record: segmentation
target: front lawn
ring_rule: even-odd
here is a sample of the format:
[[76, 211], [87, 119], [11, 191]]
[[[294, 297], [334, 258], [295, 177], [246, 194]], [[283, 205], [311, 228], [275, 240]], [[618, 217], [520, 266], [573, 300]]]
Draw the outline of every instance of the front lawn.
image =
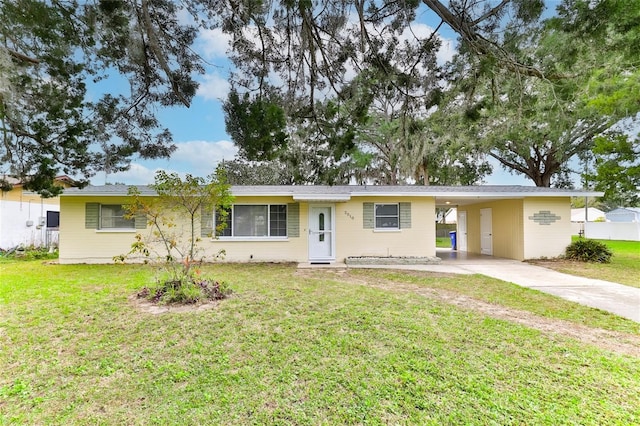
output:
[[[532, 262], [561, 272], [584, 277], [605, 280], [640, 288], [640, 242], [632, 241], [597, 240], [607, 245], [613, 252], [613, 256], [610, 264], [588, 263], [559, 259], [549, 260], [537, 260]], [[574, 236], [574, 240], [578, 238]]]
[[[390, 271], [299, 271], [288, 265], [214, 265], [218, 278], [230, 282], [235, 294], [207, 310], [151, 314], [139, 309], [130, 296], [152, 276], [148, 269], [133, 265], [47, 265], [40, 262], [1, 263], [0, 269], [0, 424], [456, 424], [640, 424], [640, 329], [636, 323], [510, 284], [478, 276], [413, 275]], [[582, 334], [567, 334], [573, 326]], [[600, 336], [591, 341], [580, 336]]]

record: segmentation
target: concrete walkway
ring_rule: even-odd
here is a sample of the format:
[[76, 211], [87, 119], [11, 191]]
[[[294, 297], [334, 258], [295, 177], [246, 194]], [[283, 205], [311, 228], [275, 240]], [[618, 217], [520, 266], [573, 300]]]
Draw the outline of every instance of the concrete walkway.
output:
[[349, 266], [349, 268], [383, 268], [426, 271], [461, 274], [481, 274], [554, 295], [564, 299], [609, 312], [640, 323], [640, 288], [636, 288], [606, 281], [574, 276], [554, 271], [550, 269], [514, 260], [495, 258], [488, 256], [468, 255], [439, 249], [437, 255], [442, 259], [442, 263], [437, 265], [401, 265], [387, 266], [379, 265], [357, 266]]

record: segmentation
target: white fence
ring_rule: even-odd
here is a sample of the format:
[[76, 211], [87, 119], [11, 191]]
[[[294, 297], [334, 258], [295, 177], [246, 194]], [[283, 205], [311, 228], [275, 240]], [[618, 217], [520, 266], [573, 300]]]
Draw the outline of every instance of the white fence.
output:
[[635, 241], [640, 241], [640, 223], [630, 222], [625, 223], [617, 222], [587, 222], [585, 225], [585, 237], [592, 239], [618, 240]]
[[571, 222], [572, 234], [573, 235], [583, 235], [584, 231], [584, 222]]

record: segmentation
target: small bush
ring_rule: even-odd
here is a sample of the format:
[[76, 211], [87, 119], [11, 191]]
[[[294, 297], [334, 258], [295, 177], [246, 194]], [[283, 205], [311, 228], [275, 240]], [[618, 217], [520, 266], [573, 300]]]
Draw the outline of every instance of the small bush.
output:
[[233, 292], [227, 283], [223, 281], [222, 282], [210, 280], [204, 280], [198, 281], [198, 285], [203, 293], [209, 300], [219, 300], [223, 299], [227, 297]]
[[232, 292], [227, 283], [207, 279], [193, 278], [180, 281], [172, 281], [170, 280], [159, 282], [157, 286], [151, 287], [145, 287], [137, 293], [137, 297], [147, 299], [155, 303], [170, 304], [192, 304], [216, 300], [221, 300], [227, 298]]
[[48, 260], [57, 259], [59, 255], [57, 249], [50, 253], [49, 248], [43, 247], [27, 246], [29, 247], [17, 247], [11, 250], [4, 252], [0, 252], [0, 257], [13, 260], [23, 260], [27, 261], [36, 260]]
[[566, 249], [565, 257], [568, 259], [586, 262], [610, 263], [613, 253], [605, 244], [598, 241], [587, 239], [578, 239], [569, 245]]

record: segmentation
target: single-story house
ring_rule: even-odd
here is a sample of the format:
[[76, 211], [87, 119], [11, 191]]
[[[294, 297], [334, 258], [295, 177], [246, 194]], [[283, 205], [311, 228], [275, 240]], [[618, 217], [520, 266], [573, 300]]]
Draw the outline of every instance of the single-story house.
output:
[[[25, 190], [23, 181], [12, 177], [6, 176], [1, 179], [9, 185], [0, 192], [0, 249], [6, 250], [21, 246], [41, 246], [56, 245], [58, 241], [58, 234], [60, 202], [59, 197], [45, 198], [34, 192]], [[68, 187], [74, 183], [68, 176], [57, 176], [54, 181], [61, 186]]]
[[588, 207], [586, 212], [584, 208], [577, 208], [571, 209], [571, 222], [583, 222], [587, 221], [592, 222], [599, 221], [597, 222], [605, 221], [605, 212], [599, 209], [592, 207]]
[[629, 207], [625, 208], [617, 208], [606, 213], [605, 215], [607, 222], [633, 222], [640, 223], [640, 208]]
[[[458, 250], [520, 260], [561, 255], [571, 240], [571, 196], [602, 196], [597, 192], [516, 186], [232, 186], [231, 191], [235, 198], [226, 230], [215, 239], [211, 234], [215, 227], [215, 215], [208, 211], [202, 215], [199, 232], [202, 237], [200, 247], [209, 255], [226, 250], [226, 261], [242, 262], [257, 261], [329, 263], [367, 257], [378, 258], [436, 259], [436, 207], [457, 207]], [[145, 220], [127, 219], [123, 217], [122, 205], [128, 202], [128, 185], [109, 185], [69, 189], [61, 196], [60, 263], [109, 263], [114, 256], [127, 253], [136, 233], [150, 232]], [[138, 190], [144, 196], [154, 197], [155, 193], [151, 187], [139, 186]]]
[[451, 208], [447, 208], [440, 210], [440, 213], [438, 214], [437, 221], [443, 224], [455, 224], [457, 221], [457, 210], [455, 207]]
[[592, 207], [588, 207], [587, 211], [585, 211], [585, 208], [577, 208], [571, 209], [572, 234], [576, 235], [585, 236], [585, 222], [605, 222], [605, 213], [597, 208]]

